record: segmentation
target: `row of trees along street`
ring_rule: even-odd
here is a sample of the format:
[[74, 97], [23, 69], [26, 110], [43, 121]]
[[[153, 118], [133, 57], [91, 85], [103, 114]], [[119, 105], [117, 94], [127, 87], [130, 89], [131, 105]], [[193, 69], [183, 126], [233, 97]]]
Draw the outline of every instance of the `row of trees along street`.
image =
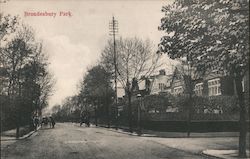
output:
[[[175, 0], [173, 4], [163, 7], [162, 10], [165, 14], [161, 21], [159, 28], [160, 31], [164, 31], [165, 35], [161, 38], [157, 54], [153, 50], [152, 43], [148, 40], [144, 41], [137, 38], [121, 38], [116, 41], [116, 49], [117, 59], [114, 61], [114, 42], [108, 41], [101, 54], [101, 57], [98, 63], [89, 69], [80, 85], [80, 92], [69, 100], [71, 103], [75, 103], [75, 108], [71, 106], [68, 109], [65, 101], [62, 106], [57, 106], [54, 110], [56, 116], [60, 117], [60, 114], [69, 114], [73, 112], [78, 115], [87, 110], [94, 112], [95, 117], [105, 115], [108, 123], [112, 120], [117, 122], [117, 107], [114, 103], [115, 92], [113, 88], [115, 69], [115, 62], [116, 60], [118, 82], [125, 91], [125, 104], [127, 107], [127, 121], [130, 131], [132, 131], [132, 114], [131, 99], [133, 91], [142, 78], [140, 77], [149, 77], [161, 64], [159, 58], [161, 54], [166, 54], [172, 59], [180, 59], [199, 76], [203, 76], [206, 72], [214, 70], [219, 70], [223, 72], [227, 75], [233, 77], [240, 111], [240, 126], [239, 149], [239, 156], [246, 157], [246, 137], [247, 131], [246, 116], [247, 112], [242, 89], [242, 80], [248, 71], [249, 61], [249, 20], [248, 16], [249, 12], [248, 8], [249, 0], [234, 1], [222, 0], [205, 0], [201, 1], [197, 0], [186, 1], [180, 0]], [[194, 84], [192, 81], [191, 72], [184, 72], [185, 89], [184, 91], [188, 100], [188, 114], [190, 121], [192, 104], [194, 93]]]
[[[80, 90], [78, 94], [70, 99], [76, 98], [78, 100], [76, 108], [72, 108], [75, 106], [71, 106], [72, 110], [68, 109], [68, 113], [63, 114], [69, 114], [76, 111], [80, 114], [85, 111], [92, 111], [95, 117], [102, 118], [103, 118], [110, 127], [110, 122], [117, 125], [118, 112], [117, 107], [115, 104], [114, 77], [115, 76], [114, 57], [114, 44], [111, 40], [108, 41], [101, 54], [101, 57], [98, 63], [92, 67], [90, 67], [88, 71], [84, 76], [82, 81], [80, 85]], [[131, 98], [133, 91], [140, 81], [144, 79], [140, 77], [147, 77], [151, 75], [161, 64], [159, 60], [160, 55], [156, 54], [153, 50], [153, 45], [151, 41], [147, 40], [144, 41], [138, 38], [121, 38], [116, 41], [117, 60], [117, 76], [118, 82], [125, 92], [125, 96], [127, 107], [128, 112], [126, 114], [127, 118], [127, 122], [130, 130], [132, 133], [132, 117]], [[66, 110], [65, 101], [60, 108], [59, 106], [53, 110], [56, 118], [62, 118], [61, 114]], [[95, 118], [95, 122], [97, 119]]]
[[[247, 131], [246, 116], [247, 112], [242, 87], [242, 82], [244, 75], [247, 73], [249, 66], [249, 0], [233, 1], [226, 1], [222, 0], [218, 1], [204, 0], [205, 1], [193, 0], [190, 1], [176, 0], [172, 5], [164, 6], [162, 10], [166, 15], [161, 20], [161, 26], [158, 28], [166, 33], [166, 35], [162, 37], [159, 47], [159, 53], [166, 53], [170, 58], [175, 59], [185, 57], [187, 62], [189, 63], [192, 68], [195, 68], [197, 73], [203, 74], [207, 71], [216, 69], [220, 70], [233, 77], [236, 89], [240, 111], [240, 118], [239, 157], [246, 157], [246, 139]], [[190, 99], [192, 96], [191, 90], [189, 91]]]
[[41, 115], [42, 109], [48, 105], [48, 98], [51, 94], [54, 81], [52, 76], [48, 70], [48, 58], [44, 52], [42, 43], [36, 39], [34, 31], [30, 26], [23, 24], [18, 16], [13, 16], [0, 14], [0, 40], [1, 44], [0, 49], [1, 89], [1, 131], [7, 130], [12, 128], [16, 128], [16, 137], [19, 138], [19, 127], [31, 124], [33, 115]]

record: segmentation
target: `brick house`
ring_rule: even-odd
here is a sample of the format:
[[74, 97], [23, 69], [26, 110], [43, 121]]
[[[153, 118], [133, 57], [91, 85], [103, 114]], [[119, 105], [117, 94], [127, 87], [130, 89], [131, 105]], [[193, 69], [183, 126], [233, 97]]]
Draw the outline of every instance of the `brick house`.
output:
[[[191, 71], [192, 81], [194, 85], [194, 93], [198, 96], [210, 96], [229, 95], [234, 95], [234, 85], [233, 78], [229, 76], [225, 76], [222, 72], [216, 70], [209, 72], [208, 71], [205, 75], [201, 76], [194, 75]], [[185, 83], [182, 72], [185, 71], [185, 75], [187, 72], [187, 70], [180, 70], [177, 66], [173, 74], [171, 85], [171, 94], [176, 95], [183, 93], [185, 89]]]
[[[159, 71], [159, 74], [152, 76], [150, 76], [147, 80], [146, 78], [140, 83], [139, 84], [139, 92], [143, 92], [149, 95], [158, 94], [167, 92], [176, 95], [184, 93], [185, 88], [185, 84], [183, 75], [188, 73], [186, 72], [188, 72], [187, 68], [183, 68], [177, 66], [174, 71], [173, 74], [166, 75], [165, 70], [163, 69]], [[202, 76], [195, 75], [191, 70], [191, 74], [192, 78], [192, 82], [194, 85], [194, 93], [198, 96], [216, 96], [223, 95], [230, 96], [235, 95], [235, 91], [233, 78], [230, 76], [225, 75], [224, 73], [220, 71], [215, 70], [206, 73]], [[249, 71], [248, 71], [243, 79], [242, 86], [243, 86], [243, 90], [246, 99], [249, 99]]]
[[213, 96], [226, 95], [230, 95], [228, 96], [234, 95], [234, 83], [232, 77], [223, 75], [223, 73], [217, 70], [206, 73], [202, 78], [196, 79], [194, 81], [194, 91], [197, 96]]

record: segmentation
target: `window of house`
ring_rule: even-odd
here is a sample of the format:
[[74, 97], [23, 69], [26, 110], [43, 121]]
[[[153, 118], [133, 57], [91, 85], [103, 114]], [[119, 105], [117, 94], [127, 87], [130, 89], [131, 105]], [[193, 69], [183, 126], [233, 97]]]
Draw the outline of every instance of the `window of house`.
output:
[[218, 78], [210, 80], [208, 82], [208, 95], [211, 96], [221, 95], [221, 88], [220, 79]]
[[159, 83], [159, 88], [162, 92], [165, 88], [165, 84], [163, 83]]
[[197, 96], [201, 96], [202, 95], [203, 87], [203, 83], [197, 83], [195, 86], [194, 91]]
[[176, 95], [180, 94], [184, 91], [183, 90], [182, 86], [178, 86], [180, 87], [175, 87], [173, 91], [174, 91], [173, 94]]
[[178, 80], [179, 81], [175, 81], [173, 84], [174, 86], [178, 86], [182, 85], [182, 81]]

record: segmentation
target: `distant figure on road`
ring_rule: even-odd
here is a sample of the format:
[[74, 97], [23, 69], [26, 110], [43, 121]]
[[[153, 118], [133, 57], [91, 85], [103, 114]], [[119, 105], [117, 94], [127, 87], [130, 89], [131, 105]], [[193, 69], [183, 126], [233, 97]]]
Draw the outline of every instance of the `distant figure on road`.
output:
[[81, 114], [80, 122], [80, 126], [82, 126], [82, 125], [85, 121], [85, 115], [83, 114]]
[[45, 117], [45, 115], [42, 119], [41, 123], [41, 127], [42, 127], [44, 126], [42, 125], [47, 126], [49, 121], [48, 117]]
[[50, 128], [52, 126], [53, 129], [55, 125], [55, 121], [53, 117], [51, 115], [50, 118]]
[[34, 116], [30, 118], [30, 128], [32, 131], [36, 129], [35, 128]]
[[90, 116], [88, 112], [86, 112], [82, 114], [81, 117], [80, 125], [81, 127], [84, 122], [85, 124], [85, 126], [89, 127], [90, 125]]
[[39, 124], [39, 120], [38, 116], [35, 116], [33, 120], [34, 124], [35, 130], [37, 130]]
[[90, 116], [89, 112], [86, 112], [85, 117], [85, 125], [88, 127], [90, 127]]

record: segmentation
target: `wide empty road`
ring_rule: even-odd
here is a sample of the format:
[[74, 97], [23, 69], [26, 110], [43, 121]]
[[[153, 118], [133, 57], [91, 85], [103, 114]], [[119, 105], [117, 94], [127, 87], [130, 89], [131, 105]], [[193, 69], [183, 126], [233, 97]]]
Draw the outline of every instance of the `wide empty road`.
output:
[[89, 127], [91, 128], [82, 127], [69, 123], [58, 124], [58, 123], [54, 129], [44, 128], [35, 133], [30, 137], [26, 139], [17, 141], [17, 142], [3, 149], [1, 154], [1, 158], [20, 159], [185, 159], [197, 159], [208, 158], [199, 154], [192, 153], [169, 147], [154, 141], [149, 137], [140, 137], [116, 132], [103, 128]]

